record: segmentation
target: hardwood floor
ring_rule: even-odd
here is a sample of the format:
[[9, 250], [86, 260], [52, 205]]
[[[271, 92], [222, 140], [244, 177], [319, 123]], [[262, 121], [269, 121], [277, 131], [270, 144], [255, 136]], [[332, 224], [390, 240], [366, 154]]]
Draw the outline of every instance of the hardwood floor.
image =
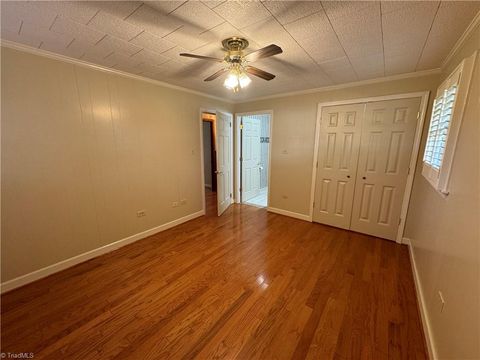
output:
[[419, 316], [407, 248], [388, 241], [269, 213], [265, 209], [244, 205], [234, 205], [221, 217], [216, 217], [215, 198], [209, 193], [207, 215], [5, 294], [1, 303], [2, 352], [33, 352], [36, 359], [233, 359], [348, 359], [427, 358], [426, 349]]

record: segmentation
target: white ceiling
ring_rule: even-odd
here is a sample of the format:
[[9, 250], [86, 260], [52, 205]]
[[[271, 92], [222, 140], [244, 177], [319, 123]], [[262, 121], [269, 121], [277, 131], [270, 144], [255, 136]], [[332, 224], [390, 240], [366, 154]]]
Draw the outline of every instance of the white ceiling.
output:
[[[458, 39], [480, 9], [480, 2], [446, 1], [387, 1], [377, 2], [349, 1], [191, 1], [30, 1], [1, 2], [1, 38], [59, 54], [233, 100], [241, 100], [270, 95], [429, 69], [438, 68]], [[230, 36], [242, 36], [249, 39], [251, 51], [273, 43], [283, 47], [283, 54], [258, 61], [254, 65], [278, 76], [270, 82], [255, 78], [249, 87], [236, 95], [222, 87], [223, 78], [207, 83], [202, 80], [221, 68], [222, 64], [180, 57], [178, 53], [189, 52], [222, 58], [221, 40]]]

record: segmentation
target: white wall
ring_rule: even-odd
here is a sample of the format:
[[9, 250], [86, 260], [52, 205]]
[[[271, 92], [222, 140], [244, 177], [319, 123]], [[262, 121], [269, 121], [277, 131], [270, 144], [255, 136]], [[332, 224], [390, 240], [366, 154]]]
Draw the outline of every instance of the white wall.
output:
[[[435, 351], [440, 359], [480, 359], [480, 178], [479, 173], [480, 151], [480, 60], [477, 55], [477, 61], [472, 80], [469, 97], [460, 131], [452, 167], [448, 197], [444, 198], [437, 193], [421, 174], [421, 158], [419, 159], [407, 221], [406, 236], [411, 239], [412, 247], [425, 300], [425, 305], [430, 322]], [[464, 59], [480, 48], [480, 26], [474, 32], [448, 64], [442, 75], [443, 80]], [[438, 294], [438, 290], [442, 292], [445, 300], [445, 306], [442, 313]]]
[[[202, 210], [200, 134], [199, 108], [212, 108], [232, 112], [232, 104], [146, 82], [2, 47], [1, 112], [1, 162], [2, 282], [12, 279], [196, 212]], [[185, 205], [173, 208], [171, 203], [183, 199], [188, 200]], [[140, 218], [136, 217], [137, 210], [145, 210], [148, 215]]]

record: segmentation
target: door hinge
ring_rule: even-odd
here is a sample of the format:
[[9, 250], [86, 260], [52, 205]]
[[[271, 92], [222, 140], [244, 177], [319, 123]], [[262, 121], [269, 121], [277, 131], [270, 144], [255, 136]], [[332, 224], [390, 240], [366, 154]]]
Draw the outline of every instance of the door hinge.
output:
[[243, 127], [243, 124], [240, 124], [240, 128], [242, 131]]
[[408, 169], [407, 175], [411, 174], [410, 173], [410, 169], [411, 170], [409, 166]]
[[398, 226], [399, 225], [401, 224], [401, 220], [403, 219], [399, 218]]
[[231, 192], [230, 194], [230, 198], [232, 198], [233, 197]]
[[318, 160], [316, 163], [316, 168], [318, 168]]
[[417, 120], [418, 120], [420, 116], [420, 112], [417, 112]]
[[232, 123], [230, 121], [229, 126], [232, 127]]
[[315, 202], [313, 202], [313, 207], [312, 205], [313, 209], [315, 206]]

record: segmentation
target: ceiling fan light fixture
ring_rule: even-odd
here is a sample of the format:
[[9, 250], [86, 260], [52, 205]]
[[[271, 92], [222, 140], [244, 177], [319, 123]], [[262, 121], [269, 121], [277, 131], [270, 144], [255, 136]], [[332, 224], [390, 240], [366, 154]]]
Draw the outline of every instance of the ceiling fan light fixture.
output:
[[235, 71], [231, 71], [228, 75], [224, 82], [224, 85], [227, 89], [231, 89], [235, 91], [235, 89], [238, 89], [239, 85], [239, 77]]
[[273, 80], [275, 75], [249, 65], [252, 62], [265, 58], [280, 54], [283, 52], [281, 48], [273, 43], [269, 45], [245, 55], [243, 51], [250, 45], [246, 39], [238, 37], [231, 37], [222, 41], [225, 52], [223, 59], [200, 55], [185, 53], [180, 53], [181, 56], [224, 63], [224, 67], [203, 80], [207, 82], [214, 80], [226, 73], [229, 73], [223, 84], [226, 88], [237, 92], [246, 87], [250, 84], [252, 80], [246, 73], [255, 76], [267, 81]]
[[224, 86], [228, 89], [235, 91], [233, 92], [238, 92], [239, 90], [244, 88], [248, 86], [251, 82], [251, 80], [249, 76], [242, 70], [236, 69], [231, 69], [227, 77], [224, 82]]
[[249, 76], [245, 73], [241, 73], [239, 77], [238, 76], [239, 83], [241, 88], [244, 88], [248, 86], [251, 82], [252, 81]]

